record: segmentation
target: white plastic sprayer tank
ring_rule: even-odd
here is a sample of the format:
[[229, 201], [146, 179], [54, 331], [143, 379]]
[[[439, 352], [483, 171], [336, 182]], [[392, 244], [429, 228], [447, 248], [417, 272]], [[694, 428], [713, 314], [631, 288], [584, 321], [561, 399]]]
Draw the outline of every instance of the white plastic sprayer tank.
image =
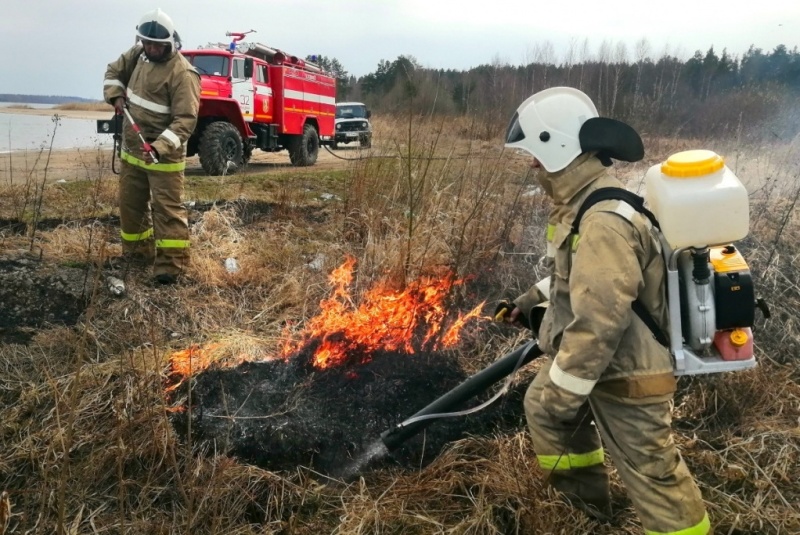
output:
[[648, 204], [660, 223], [663, 234], [673, 250], [686, 247], [699, 247], [726, 244], [745, 238], [749, 230], [749, 205], [747, 190], [718, 154], [709, 150], [690, 150], [673, 154], [663, 163], [652, 166], [645, 175], [646, 192], [645, 196]]

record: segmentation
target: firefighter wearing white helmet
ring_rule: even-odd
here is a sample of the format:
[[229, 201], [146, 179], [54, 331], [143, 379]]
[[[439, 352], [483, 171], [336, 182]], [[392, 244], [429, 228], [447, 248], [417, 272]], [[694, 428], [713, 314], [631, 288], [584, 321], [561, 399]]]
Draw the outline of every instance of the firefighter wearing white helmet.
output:
[[[702, 497], [671, 436], [671, 404], [676, 386], [670, 353], [631, 307], [638, 300], [663, 332], [668, 327], [664, 263], [648, 219], [620, 200], [603, 200], [586, 211], [577, 236], [572, 227], [579, 208], [593, 190], [623, 185], [605, 171], [613, 160], [638, 161], [644, 154], [641, 138], [631, 127], [619, 121], [599, 117], [593, 102], [583, 93], [570, 87], [556, 87], [534, 94], [519, 106], [507, 129], [506, 147], [524, 150], [531, 155], [541, 184], [554, 203], [546, 231], [548, 277], [510, 304], [506, 322], [526, 321], [538, 335], [538, 344], [549, 357], [526, 392], [524, 406], [537, 459], [549, 482], [577, 507], [595, 517], [608, 520], [612, 516], [608, 474], [604, 462], [605, 450], [609, 452], [647, 534], [706, 535], [711, 528]], [[543, 317], [539, 314], [543, 301], [547, 304]]]
[[[160, 283], [174, 283], [186, 268], [189, 258], [189, 233], [187, 212], [182, 203], [184, 171], [186, 162], [187, 143], [195, 127], [199, 110], [200, 82], [199, 74], [179, 52], [180, 44], [172, 19], [159, 8], [145, 14], [136, 26], [137, 43], [107, 67], [104, 83], [104, 99], [115, 107], [118, 114], [123, 114], [123, 107], [127, 107], [134, 124], [125, 118], [120, 156], [122, 161], [119, 189], [121, 232], [124, 256], [139, 263], [152, 264], [155, 280]], [[145, 151], [135, 126], [153, 149], [153, 153]]]

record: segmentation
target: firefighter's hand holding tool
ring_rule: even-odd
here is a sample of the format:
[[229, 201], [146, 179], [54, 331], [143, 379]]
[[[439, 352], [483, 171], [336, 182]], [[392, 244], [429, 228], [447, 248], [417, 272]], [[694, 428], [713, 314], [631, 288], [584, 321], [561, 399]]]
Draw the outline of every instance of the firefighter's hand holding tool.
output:
[[154, 149], [151, 145], [149, 150], [145, 149], [144, 156], [145, 163], [149, 165], [151, 164], [158, 163], [158, 159], [159, 155], [155, 148]]
[[500, 322], [505, 322], [530, 329], [534, 334], [538, 333], [546, 308], [546, 302], [533, 307], [527, 315], [511, 301], [506, 300], [500, 302], [495, 309], [494, 320]]
[[113, 104], [116, 115], [123, 115], [123, 111], [126, 105], [125, 97], [118, 97], [114, 99]]
[[[128, 109], [127, 103], [126, 102], [122, 109], [126, 117], [139, 138], [142, 144], [146, 164], [158, 163], [158, 154], [153, 148], [145, 139], [142, 134], [141, 130], [138, 125], [134, 120]], [[115, 107], [117, 101], [115, 99]]]

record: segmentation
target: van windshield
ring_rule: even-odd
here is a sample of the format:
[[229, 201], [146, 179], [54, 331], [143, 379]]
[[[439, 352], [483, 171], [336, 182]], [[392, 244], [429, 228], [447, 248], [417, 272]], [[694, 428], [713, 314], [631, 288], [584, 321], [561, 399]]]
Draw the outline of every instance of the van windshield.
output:
[[366, 105], [337, 105], [335, 117], [338, 118], [366, 118]]
[[212, 55], [194, 54], [192, 55], [186, 55], [187, 60], [203, 75], [216, 76], [221, 76], [225, 77], [229, 76], [229, 57], [218, 55]]

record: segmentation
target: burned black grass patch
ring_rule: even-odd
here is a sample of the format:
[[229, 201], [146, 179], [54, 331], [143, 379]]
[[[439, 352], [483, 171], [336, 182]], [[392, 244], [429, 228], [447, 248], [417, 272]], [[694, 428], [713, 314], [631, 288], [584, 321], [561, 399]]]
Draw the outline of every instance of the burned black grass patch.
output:
[[[342, 366], [318, 370], [309, 364], [313, 351], [305, 351], [287, 360], [244, 363], [234, 368], [208, 369], [184, 383], [177, 393], [187, 403], [186, 410], [173, 416], [173, 424], [184, 439], [191, 438], [200, 450], [229, 453], [246, 462], [271, 470], [294, 470], [300, 465], [334, 477], [372, 446], [383, 431], [398, 424], [466, 379], [466, 375], [452, 354], [445, 352], [410, 354], [383, 352], [373, 354], [367, 362], [357, 364], [355, 359]], [[451, 442], [469, 435], [487, 435], [518, 431], [522, 426], [522, 388], [516, 388], [486, 409], [464, 417], [440, 419], [383, 458], [369, 465], [371, 469], [390, 466], [412, 469], [426, 466]], [[465, 404], [472, 407], [488, 398], [490, 391]]]

